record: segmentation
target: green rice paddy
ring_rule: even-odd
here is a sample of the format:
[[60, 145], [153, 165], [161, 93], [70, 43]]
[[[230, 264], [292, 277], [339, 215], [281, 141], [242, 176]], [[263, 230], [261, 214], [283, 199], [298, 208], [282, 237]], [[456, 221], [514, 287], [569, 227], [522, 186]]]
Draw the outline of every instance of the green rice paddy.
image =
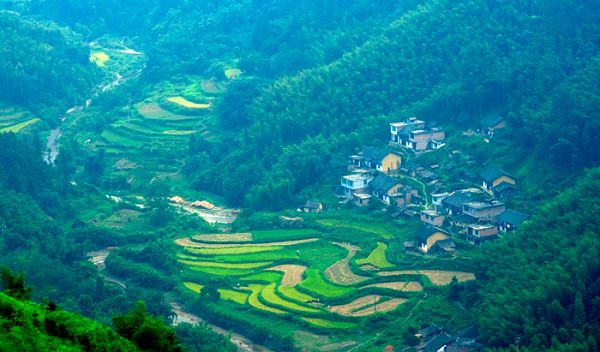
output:
[[335, 285], [325, 280], [321, 271], [311, 268], [306, 271], [306, 279], [300, 283], [300, 287], [313, 292], [323, 297], [330, 298], [337, 298], [345, 296], [356, 290], [350, 287], [346, 287]]
[[376, 248], [371, 252], [367, 258], [359, 259], [355, 260], [357, 264], [362, 265], [369, 264], [381, 269], [384, 269], [394, 267], [394, 265], [387, 260], [386, 255], [387, 245], [382, 242], [378, 242]]
[[42, 121], [38, 118], [33, 118], [31, 119], [23, 122], [7, 127], [2, 128], [0, 129], [0, 133], [4, 133], [11, 132], [15, 133], [19, 132], [25, 128], [40, 121]]

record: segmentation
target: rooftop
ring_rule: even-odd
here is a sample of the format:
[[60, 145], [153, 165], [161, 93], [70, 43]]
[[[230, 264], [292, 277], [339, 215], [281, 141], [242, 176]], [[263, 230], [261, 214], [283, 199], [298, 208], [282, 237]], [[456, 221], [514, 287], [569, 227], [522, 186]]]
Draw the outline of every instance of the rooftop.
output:
[[362, 193], [357, 193], [353, 195], [358, 198], [363, 200], [370, 199], [372, 196], [368, 194]]
[[487, 128], [495, 126], [503, 120], [505, 118], [501, 116], [496, 114], [489, 114], [483, 119], [482, 119], [480, 123], [483, 128]]
[[422, 211], [421, 212], [421, 213], [427, 215], [435, 217], [436, 216], [442, 216], [442, 214], [440, 214], [435, 210], [431, 209], [427, 209]]
[[501, 206], [505, 205], [503, 204], [505, 203], [495, 200], [491, 200], [493, 201], [484, 202], [478, 201], [468, 202], [464, 202], [463, 205], [473, 209], [483, 209]]
[[487, 169], [480, 174], [481, 178], [485, 181], [489, 183], [503, 176], [506, 176], [514, 179], [514, 176], [513, 176], [509, 173], [501, 169], [496, 167], [492, 167]]
[[475, 230], [483, 230], [496, 227], [494, 224], [471, 224], [466, 226]]
[[383, 191], [387, 191], [389, 190], [400, 183], [401, 182], [397, 179], [387, 175], [380, 175], [373, 179], [370, 183], [370, 185], [373, 189]]
[[427, 225], [423, 225], [417, 230], [416, 235], [417, 239], [418, 239], [424, 242], [432, 235], [438, 232], [439, 232], [443, 233], [447, 235], [449, 234], [445, 231], [433, 226]]
[[506, 209], [504, 212], [499, 215], [498, 214], [497, 220], [501, 222], [507, 223], [515, 225], [518, 225], [522, 223], [530, 217], [528, 214], [523, 213], [510, 209]]
[[345, 179], [351, 181], [361, 181], [366, 180], [370, 178], [371, 177], [365, 174], [352, 174], [350, 175], [346, 175], [342, 177]]

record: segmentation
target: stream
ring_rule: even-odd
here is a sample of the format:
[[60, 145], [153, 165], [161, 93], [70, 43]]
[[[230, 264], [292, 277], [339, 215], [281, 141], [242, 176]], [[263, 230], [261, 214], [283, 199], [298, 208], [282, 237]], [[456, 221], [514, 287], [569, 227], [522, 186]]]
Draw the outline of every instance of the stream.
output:
[[184, 311], [180, 305], [175, 302], [171, 302], [170, 304], [177, 317], [173, 320], [173, 325], [177, 325], [181, 323], [198, 324], [204, 323], [214, 331], [229, 338], [232, 343], [237, 346], [239, 352], [276, 352], [266, 347], [255, 343], [246, 337], [236, 333], [231, 332], [218, 326], [208, 323], [201, 318], [193, 314]]
[[90, 98], [86, 100], [84, 104], [69, 108], [65, 113], [59, 116], [59, 123], [59, 127], [51, 130], [46, 142], [46, 150], [43, 155], [43, 160], [48, 164], [54, 164], [55, 161], [59, 154], [59, 140], [62, 135], [62, 131], [60, 127], [60, 124], [67, 120], [68, 115], [81, 111], [87, 108], [92, 104], [93, 100], [101, 94], [117, 87], [132, 78], [139, 76], [146, 67], [146, 63], [141, 68], [124, 77], [118, 73], [115, 74], [115, 78], [109, 82], [103, 83], [97, 86], [92, 93]]

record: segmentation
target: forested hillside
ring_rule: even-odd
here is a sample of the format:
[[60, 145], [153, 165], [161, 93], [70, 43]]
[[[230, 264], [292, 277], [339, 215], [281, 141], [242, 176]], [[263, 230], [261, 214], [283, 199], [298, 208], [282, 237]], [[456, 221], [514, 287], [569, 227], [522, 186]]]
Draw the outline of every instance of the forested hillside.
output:
[[421, 1], [415, 0], [397, 2], [384, 0], [374, 1], [351, 1], [347, 0], [309, 1], [215, 1], [207, 0], [181, 3], [155, 0], [123, 3], [118, 1], [104, 1], [100, 7], [91, 1], [72, 0], [58, 1], [36, 0], [21, 10], [80, 28], [92, 39], [106, 33], [121, 36], [136, 37], [136, 41], [149, 55], [152, 74], [146, 79], [154, 80], [176, 73], [203, 73], [207, 70], [218, 75], [219, 69], [226, 60], [239, 59], [240, 66], [244, 71], [274, 77], [333, 60], [365, 41], [371, 35], [379, 32], [381, 25], [390, 22], [395, 15], [412, 8]]
[[52, 23], [35, 21], [7, 11], [0, 11], [0, 58], [0, 99], [15, 104], [25, 105], [38, 111], [46, 112], [39, 117], [56, 118], [51, 114], [57, 114], [84, 100], [86, 96], [97, 82], [99, 73], [89, 61], [89, 50], [79, 35], [68, 29], [59, 27]]
[[[385, 123], [412, 115], [465, 128], [477, 128], [479, 119], [491, 111], [508, 115], [511, 125], [510, 137], [514, 142], [513, 161], [530, 156], [538, 166], [549, 166], [568, 171], [599, 164], [598, 154], [594, 152], [594, 138], [600, 127], [594, 117], [598, 104], [598, 43], [594, 40], [600, 32], [597, 1], [584, 1], [555, 3], [522, 1], [500, 3], [483, 1], [457, 2], [440, 0], [421, 6], [398, 19], [383, 32], [331, 64], [305, 71], [296, 76], [279, 79], [248, 107], [249, 124], [239, 124], [237, 142], [214, 146], [208, 160], [214, 160], [210, 172], [203, 167], [196, 176], [200, 185], [226, 194], [230, 200], [241, 203], [247, 190], [246, 205], [258, 208], [284, 204], [305, 186], [306, 180], [319, 180], [323, 173], [313, 167], [327, 163], [332, 153], [319, 153], [312, 150], [338, 150], [342, 153], [354, 146], [347, 139], [372, 140], [385, 138]], [[207, 182], [205, 175], [217, 170], [225, 170], [223, 178]], [[295, 155], [294, 173], [286, 160], [291, 153]], [[320, 143], [316, 142], [315, 136], [327, 137]], [[252, 164], [251, 171], [243, 167]]]
[[598, 243], [600, 236], [600, 210], [597, 199], [600, 189], [600, 169], [596, 168], [587, 172], [574, 188], [563, 193], [554, 200], [543, 206], [529, 224], [521, 229], [514, 235], [486, 248], [481, 257], [481, 275], [487, 282], [480, 292], [481, 302], [478, 306], [480, 323], [488, 343], [493, 346], [506, 346], [513, 343], [515, 337], [519, 337], [523, 345], [529, 347], [528, 351], [597, 351], [600, 341], [600, 247]]
[[[373, 351], [388, 345], [407, 350], [425, 341], [414, 334], [434, 323], [457, 337], [464, 327], [477, 325], [477, 340], [496, 350], [511, 350], [516, 344], [528, 351], [594, 351], [600, 349], [600, 229], [597, 200], [600, 189], [600, 0], [428, 1], [354, 0], [201, 0], [197, 1], [35, 0], [0, 2], [0, 290], [0, 352], [33, 350], [230, 351], [236, 347], [205, 325], [165, 327], [177, 321], [203, 319], [277, 350]], [[339, 178], [348, 165], [347, 156], [368, 146], [387, 147], [390, 124], [413, 116], [447, 132], [441, 149], [417, 153], [397, 147], [402, 162], [423, 163], [427, 177], [400, 171], [377, 183], [396, 183], [385, 191], [407, 196], [400, 205], [376, 193], [367, 207], [338, 199]], [[491, 218], [448, 216], [433, 199], [433, 190], [457, 194], [468, 187], [480, 199], [491, 196], [527, 219], [516, 231], [501, 233], [495, 242], [475, 247], [462, 232]], [[480, 188], [479, 171], [492, 166], [510, 180], [507, 192]], [[439, 248], [419, 237], [425, 210], [441, 221]], [[491, 136], [480, 131], [480, 121], [492, 113], [506, 118], [507, 128]], [[41, 160], [47, 149], [55, 149], [57, 160]], [[97, 324], [65, 311], [76, 312], [101, 322]]]

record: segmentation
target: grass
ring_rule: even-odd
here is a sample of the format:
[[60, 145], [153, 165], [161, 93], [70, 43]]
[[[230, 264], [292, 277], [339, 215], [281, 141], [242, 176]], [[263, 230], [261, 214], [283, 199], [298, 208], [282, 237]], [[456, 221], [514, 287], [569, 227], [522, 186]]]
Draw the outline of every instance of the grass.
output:
[[333, 329], [347, 329], [355, 327], [356, 325], [355, 323], [338, 321], [334, 321], [318, 318], [312, 318], [302, 317], [301, 320], [305, 321], [311, 325], [318, 327]]
[[11, 132], [16, 133], [27, 127], [40, 121], [42, 121], [38, 118], [33, 118], [31, 119], [21, 123], [16, 124], [12, 126], [7, 127], [0, 129], [0, 133], [4, 133]]
[[295, 301], [304, 302], [308, 302], [317, 300], [315, 298], [299, 291], [294, 287], [292, 287], [278, 286], [278, 290], [280, 294]]
[[308, 246], [300, 247], [299, 258], [301, 260], [309, 263], [311, 268], [324, 270], [335, 263], [343, 259], [347, 256], [347, 251], [340, 247], [327, 242], [320, 241]]
[[190, 266], [201, 267], [221, 268], [230, 269], [251, 269], [263, 267], [272, 264], [272, 262], [267, 262], [245, 263], [224, 263], [216, 262], [200, 261], [178, 260], [182, 263]]
[[201, 104], [192, 102], [183, 97], [179, 96], [175, 96], [177, 97], [171, 97], [167, 99], [169, 102], [191, 109], [207, 109], [211, 107], [211, 104]]
[[386, 239], [391, 239], [393, 236], [387, 225], [380, 223], [369, 223], [365, 222], [349, 221], [341, 219], [321, 219], [316, 222], [325, 226], [339, 228], [348, 228], [372, 233], [380, 236]]
[[106, 62], [110, 60], [110, 58], [105, 52], [101, 51], [96, 51], [98, 52], [93, 52], [90, 56], [90, 62], [95, 63], [97, 66], [102, 68], [105, 67]]
[[262, 241], [279, 240], [302, 239], [314, 237], [319, 234], [316, 230], [308, 229], [294, 229], [290, 230], [274, 230], [252, 231], [252, 237], [254, 241]]
[[271, 283], [263, 288], [260, 293], [260, 297], [265, 301], [272, 305], [276, 306], [283, 309], [288, 310], [300, 312], [315, 313], [320, 313], [321, 311], [317, 309], [309, 307], [285, 300], [278, 296], [276, 292], [276, 283]]
[[270, 307], [262, 303], [259, 299], [260, 292], [264, 289], [265, 285], [255, 284], [251, 284], [247, 286], [251, 292], [248, 298], [248, 303], [253, 307], [259, 310], [276, 314], [281, 315], [286, 314], [286, 312], [282, 310], [276, 308]]
[[225, 289], [218, 289], [219, 294], [221, 299], [226, 300], [232, 301], [239, 304], [244, 305], [247, 303], [249, 295], [248, 293], [233, 290]]
[[387, 249], [387, 245], [382, 242], [378, 242], [376, 248], [371, 252], [367, 258], [357, 259], [356, 262], [359, 265], [370, 264], [381, 269], [390, 268], [395, 266], [387, 260], [385, 253]]
[[306, 289], [316, 293], [321, 296], [328, 298], [336, 298], [341, 297], [347, 295], [351, 293], [356, 290], [354, 288], [339, 286], [330, 283], [324, 279], [320, 271], [316, 269], [312, 268], [306, 271], [306, 279], [300, 283], [300, 286]]
[[266, 282], [271, 283], [280, 281], [283, 275], [282, 273], [276, 272], [261, 272], [245, 277], [244, 277], [239, 280], [254, 282]]
[[191, 282], [184, 282], [183, 285], [187, 288], [196, 293], [200, 293], [203, 287], [204, 287], [203, 285]]
[[280, 250], [284, 248], [280, 246], [267, 246], [245, 247], [242, 246], [238, 247], [211, 248], [186, 248], [186, 251], [193, 254], [210, 255], [236, 255], [253, 253], [268, 252]]

